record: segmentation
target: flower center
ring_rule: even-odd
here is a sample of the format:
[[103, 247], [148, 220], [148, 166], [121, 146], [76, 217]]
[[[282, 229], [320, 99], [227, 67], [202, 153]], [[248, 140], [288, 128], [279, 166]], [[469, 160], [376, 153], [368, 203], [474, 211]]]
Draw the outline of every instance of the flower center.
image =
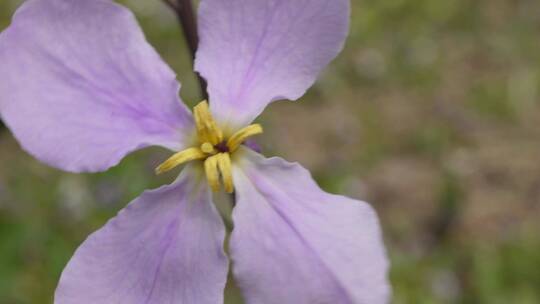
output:
[[230, 155], [235, 152], [246, 139], [252, 136], [262, 133], [264, 129], [258, 124], [253, 124], [241, 129], [228, 138], [225, 138], [223, 133], [213, 118], [206, 101], [201, 101], [193, 110], [199, 144], [200, 145], [177, 152], [155, 169], [156, 173], [159, 174], [169, 171], [180, 165], [193, 160], [203, 160], [206, 176], [210, 186], [215, 191], [219, 191], [222, 182], [226, 192], [231, 193], [234, 191], [232, 172], [231, 159]]

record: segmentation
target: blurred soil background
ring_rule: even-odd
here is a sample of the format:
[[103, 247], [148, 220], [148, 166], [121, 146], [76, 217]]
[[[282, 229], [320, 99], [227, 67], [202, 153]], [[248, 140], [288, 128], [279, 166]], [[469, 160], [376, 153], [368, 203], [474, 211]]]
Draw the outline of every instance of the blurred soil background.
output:
[[[278, 154], [291, 161], [298, 161], [311, 170], [324, 189], [369, 201], [379, 212], [392, 265], [391, 278], [394, 289], [394, 303], [540, 304], [540, 2], [535, 0], [463, 0], [443, 1], [421, 0], [353, 0], [351, 35], [344, 51], [321, 76], [318, 82], [299, 103], [281, 102], [273, 104], [261, 118], [267, 132], [259, 138], [266, 155]], [[167, 152], [154, 148], [135, 153], [107, 173], [75, 175], [61, 172], [41, 164], [22, 151], [9, 132], [4, 130], [0, 132], [0, 304], [33, 304], [50, 303], [60, 273], [78, 245], [143, 190], [171, 182], [174, 175], [155, 177], [152, 169], [168, 156]], [[176, 71], [183, 86], [182, 97], [190, 106], [199, 101], [196, 82], [187, 51], [174, 15], [158, 0], [123, 1], [134, 11], [150, 41]], [[0, 29], [4, 29], [21, 1], [0, 0]], [[227, 292], [226, 304], [242, 303], [239, 293], [231, 285]]]

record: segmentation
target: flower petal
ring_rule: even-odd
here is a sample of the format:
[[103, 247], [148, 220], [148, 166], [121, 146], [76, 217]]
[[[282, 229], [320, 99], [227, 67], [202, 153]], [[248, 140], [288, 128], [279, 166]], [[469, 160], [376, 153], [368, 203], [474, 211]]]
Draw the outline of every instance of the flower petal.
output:
[[208, 80], [213, 115], [224, 124], [232, 128], [245, 126], [260, 114], [271, 101], [282, 99], [299, 99], [313, 83], [320, 72], [341, 50], [348, 31], [350, 0], [229, 0], [202, 0], [199, 7], [200, 44], [195, 68]]
[[389, 302], [390, 287], [386, 279], [388, 264], [377, 217], [373, 209], [366, 203], [323, 192], [312, 179], [308, 171], [296, 164], [288, 163], [278, 158], [266, 159], [256, 153], [243, 149], [246, 157], [235, 170], [234, 175], [237, 197], [237, 204], [232, 215], [235, 225], [230, 244], [235, 276], [249, 304], [259, 303], [272, 304], [288, 303], [305, 304], [355, 303], [380, 304]]
[[49, 165], [71, 171], [102, 171], [118, 163], [124, 155], [136, 149], [151, 145], [160, 145], [173, 149], [183, 148], [187, 132], [191, 131], [193, 123], [190, 113], [178, 98], [179, 85], [174, 73], [147, 42], [134, 17], [128, 10], [110, 1], [98, 0], [34, 0], [26, 2], [16, 13], [11, 26], [0, 34], [0, 115], [22, 145], [24, 149]]
[[63, 272], [55, 297], [55, 304], [108, 304], [131, 303], [160, 304], [164, 303], [209, 304], [222, 303], [228, 268], [228, 262], [223, 249], [225, 233], [224, 226], [211, 200], [208, 186], [192, 168], [188, 166], [177, 181], [171, 185], [144, 193], [102, 228], [90, 236], [79, 248]]

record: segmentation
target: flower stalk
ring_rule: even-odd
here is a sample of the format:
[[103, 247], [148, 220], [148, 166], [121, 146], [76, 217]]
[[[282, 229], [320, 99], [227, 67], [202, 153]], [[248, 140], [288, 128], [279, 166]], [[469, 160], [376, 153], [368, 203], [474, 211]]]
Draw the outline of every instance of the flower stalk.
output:
[[[196, 53], [198, 46], [199, 40], [197, 28], [197, 21], [191, 0], [161, 0], [174, 11], [180, 24], [187, 44], [190, 51], [192, 62], [194, 64]], [[201, 92], [201, 96], [203, 100], [208, 100], [207, 85], [206, 81], [197, 72], [196, 74]]]

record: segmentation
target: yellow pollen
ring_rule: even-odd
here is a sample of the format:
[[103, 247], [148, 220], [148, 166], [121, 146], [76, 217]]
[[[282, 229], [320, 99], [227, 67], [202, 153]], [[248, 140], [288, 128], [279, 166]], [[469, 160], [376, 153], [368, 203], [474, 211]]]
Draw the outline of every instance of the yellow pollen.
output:
[[207, 154], [215, 154], [216, 150], [212, 144], [208, 142], [206, 142], [202, 144], [200, 148], [202, 151], [203, 152]]
[[218, 126], [212, 116], [207, 102], [202, 100], [194, 109], [193, 113], [195, 121], [199, 146], [186, 149], [176, 153], [155, 169], [157, 175], [171, 170], [187, 162], [195, 160], [204, 160], [204, 169], [209, 185], [213, 191], [219, 191], [223, 182], [225, 192], [232, 193], [234, 189], [232, 170], [231, 156], [247, 138], [260, 134], [264, 131], [259, 124], [252, 124], [236, 132], [226, 140], [222, 131]]
[[236, 151], [241, 144], [249, 137], [263, 133], [263, 130], [260, 124], [252, 124], [240, 130], [230, 137], [227, 142], [227, 145], [230, 151], [231, 152], [232, 152]]
[[160, 165], [155, 169], [156, 174], [160, 174], [171, 170], [179, 165], [193, 160], [202, 159], [208, 156], [202, 151], [198, 148], [193, 147], [179, 152], [175, 154], [168, 159]]
[[215, 145], [219, 144], [223, 139], [223, 135], [222, 131], [218, 127], [212, 116], [207, 102], [203, 101], [194, 107], [194, 115], [198, 136], [201, 143], [208, 142]]
[[213, 191], [219, 191], [220, 186], [219, 177], [219, 173], [217, 165], [217, 154], [216, 156], [212, 156], [207, 158], [204, 162], [204, 167], [207, 179], [209, 184]]
[[232, 193], [234, 190], [231, 161], [229, 153], [220, 153], [215, 156], [216, 158], [217, 156], [217, 167], [221, 174], [225, 191], [228, 193]]

